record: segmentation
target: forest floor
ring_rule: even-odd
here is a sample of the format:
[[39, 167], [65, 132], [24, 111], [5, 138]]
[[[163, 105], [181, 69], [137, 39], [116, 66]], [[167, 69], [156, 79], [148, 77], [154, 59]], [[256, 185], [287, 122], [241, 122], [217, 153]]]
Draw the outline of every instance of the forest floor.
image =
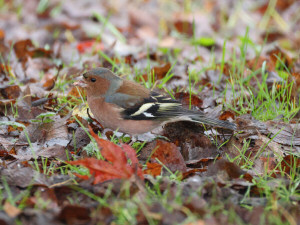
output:
[[[295, 0], [274, 0], [266, 1], [240, 0], [197, 1], [113, 0], [109, 1], [49, 0], [0, 0], [0, 213], [0, 224], [195, 224], [299, 224], [300, 218], [300, 122], [300, 2]], [[158, 135], [148, 133], [133, 140], [129, 135], [103, 128], [87, 114], [87, 104], [84, 90], [73, 85], [84, 72], [96, 67], [107, 67], [123, 78], [137, 82], [152, 90], [167, 95], [181, 102], [184, 107], [204, 112], [208, 116], [230, 121], [237, 125], [237, 130], [233, 131], [189, 122], [169, 123], [163, 126]]]

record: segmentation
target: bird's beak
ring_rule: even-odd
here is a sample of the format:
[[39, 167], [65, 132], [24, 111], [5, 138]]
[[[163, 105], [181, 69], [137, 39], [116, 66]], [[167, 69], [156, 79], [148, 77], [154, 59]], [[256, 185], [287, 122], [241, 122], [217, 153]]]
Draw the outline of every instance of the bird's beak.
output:
[[85, 80], [83, 79], [81, 79], [79, 80], [72, 85], [77, 86], [79, 86], [83, 88], [86, 88], [87, 86], [87, 84]]

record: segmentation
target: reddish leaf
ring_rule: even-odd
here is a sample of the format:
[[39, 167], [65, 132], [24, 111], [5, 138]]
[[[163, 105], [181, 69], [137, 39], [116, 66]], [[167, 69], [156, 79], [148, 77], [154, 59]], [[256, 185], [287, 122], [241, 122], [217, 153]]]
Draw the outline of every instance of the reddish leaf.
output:
[[77, 48], [80, 53], [85, 53], [83, 52], [91, 51], [91, 50], [96, 52], [100, 50], [104, 50], [104, 47], [102, 43], [96, 42], [93, 40], [89, 40], [87, 41], [83, 41], [77, 44]]
[[155, 177], [161, 174], [162, 166], [160, 164], [156, 163], [147, 163], [147, 168], [148, 169], [144, 170], [144, 174], [149, 174]]
[[[107, 161], [103, 160], [99, 160], [94, 158], [86, 158], [81, 160], [75, 161], [69, 161], [68, 163], [72, 165], [80, 165], [85, 167], [89, 169], [90, 173], [94, 175], [94, 184], [96, 184], [107, 180], [120, 178], [118, 179], [127, 179], [136, 173], [143, 180], [143, 175], [142, 171], [138, 166], [138, 160], [135, 151], [129, 146], [125, 144], [121, 147], [109, 141], [100, 138], [90, 129], [90, 133], [95, 139], [98, 145], [101, 150], [102, 155]], [[74, 174], [83, 179], [89, 178], [85, 176], [78, 176], [78, 174]], [[127, 163], [130, 158], [131, 164]]]
[[193, 106], [197, 106], [195, 107], [201, 108], [203, 104], [203, 100], [199, 98], [199, 97], [195, 95], [191, 95], [191, 97], [189, 93], [181, 92], [177, 92], [174, 97], [179, 100], [180, 100], [183, 105], [187, 107], [189, 107], [190, 101], [190, 97], [191, 99], [191, 105]]
[[84, 51], [88, 48], [91, 48], [93, 46], [94, 42], [95, 41], [85, 41], [78, 43], [77, 46], [78, 51], [81, 53], [86, 52]]

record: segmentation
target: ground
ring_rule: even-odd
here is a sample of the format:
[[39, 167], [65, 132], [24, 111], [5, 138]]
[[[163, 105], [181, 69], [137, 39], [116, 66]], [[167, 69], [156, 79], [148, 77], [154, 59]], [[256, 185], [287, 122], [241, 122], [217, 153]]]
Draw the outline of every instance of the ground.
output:
[[[300, 80], [300, 2], [293, 0], [254, 1], [250, 0], [192, 1], [118, 0], [108, 1], [50, 0], [0, 1], [0, 191], [0, 224], [7, 224], [299, 224], [300, 180], [299, 176], [300, 130], [299, 125], [300, 111], [299, 90]], [[84, 90], [73, 85], [84, 72], [96, 67], [108, 68], [123, 78], [140, 83], [150, 89], [178, 100], [187, 108], [203, 112], [208, 116], [235, 123], [238, 127], [235, 131], [189, 122], [166, 123], [157, 133], [134, 137], [113, 131], [94, 120], [91, 112], [87, 113], [86, 94]]]

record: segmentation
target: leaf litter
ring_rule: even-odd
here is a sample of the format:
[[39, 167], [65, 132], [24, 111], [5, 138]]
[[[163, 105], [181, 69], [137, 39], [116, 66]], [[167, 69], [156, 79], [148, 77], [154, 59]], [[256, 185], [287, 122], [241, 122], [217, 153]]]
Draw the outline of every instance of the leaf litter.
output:
[[[1, 199], [0, 220], [5, 224], [13, 224], [15, 220], [25, 224], [93, 224], [100, 221], [106, 224], [146, 224], [154, 221], [158, 224], [227, 224], [231, 223], [270, 224], [274, 216], [282, 222], [296, 224], [299, 219], [299, 153], [300, 149], [299, 134], [299, 44], [299, 23], [296, 18], [299, 3], [295, 1], [242, 1], [239, 6], [233, 1], [203, 1], [201, 5], [195, 2], [115, 1], [111, 2], [53, 1], [38, 1], [32, 0], [25, 4], [14, 1], [7, 1], [0, 6], [0, 129]], [[71, 85], [83, 72], [97, 66], [106, 67], [131, 80], [135, 80], [166, 95], [166, 90], [186, 107], [202, 111], [208, 115], [237, 123], [238, 132], [212, 128], [188, 122], [168, 123], [158, 132], [164, 139], [132, 139], [101, 128], [86, 112], [85, 107], [78, 107], [85, 98], [85, 93]], [[129, 207], [133, 213], [125, 219], [123, 210]], [[91, 142], [90, 136], [94, 136], [99, 148]], [[237, 215], [234, 220], [230, 217], [232, 210]], [[286, 111], [290, 112], [288, 118], [283, 117]], [[283, 111], [275, 115], [277, 108]], [[280, 109], [284, 101], [286, 106]], [[285, 190], [290, 193], [282, 195]]]

